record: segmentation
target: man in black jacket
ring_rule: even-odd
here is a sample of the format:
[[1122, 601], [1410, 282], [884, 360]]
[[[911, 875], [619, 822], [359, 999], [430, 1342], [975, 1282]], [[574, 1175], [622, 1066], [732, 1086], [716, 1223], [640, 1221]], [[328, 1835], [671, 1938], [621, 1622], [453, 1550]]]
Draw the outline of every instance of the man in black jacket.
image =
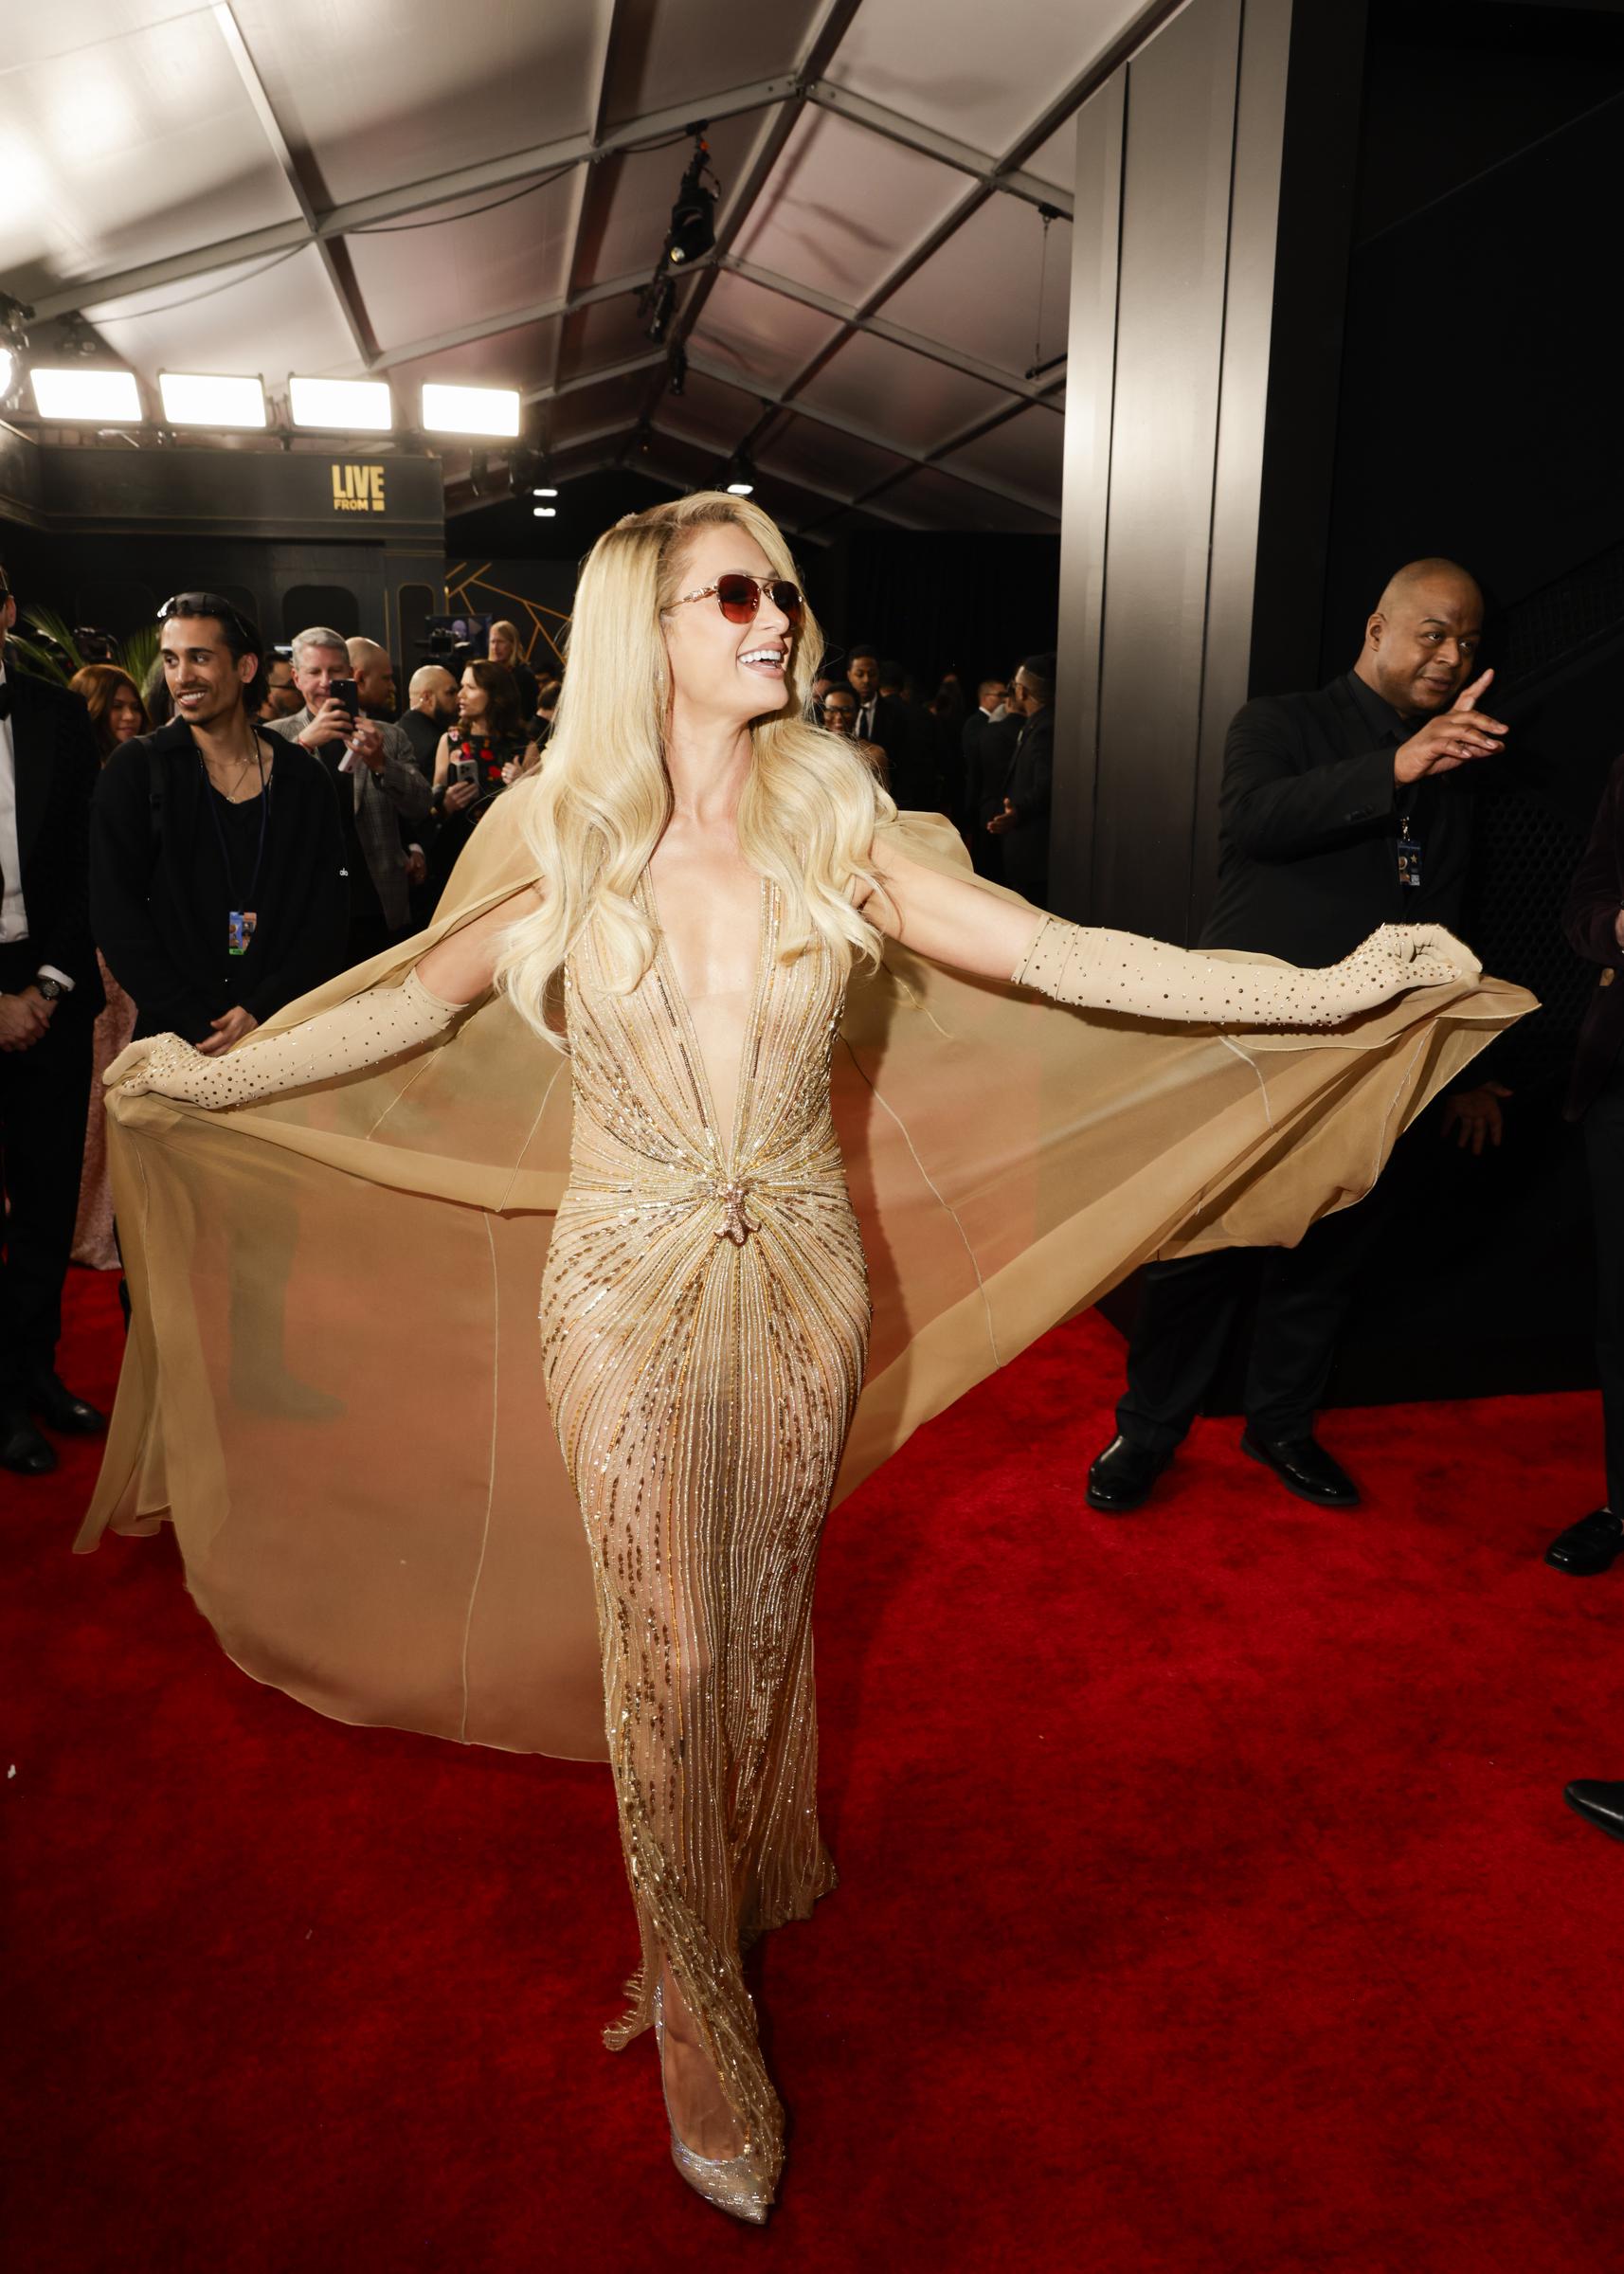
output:
[[960, 733], [962, 781], [960, 805], [967, 847], [976, 874], [999, 880], [1002, 875], [998, 839], [987, 832], [985, 822], [993, 811], [1001, 809], [1002, 784], [1007, 768], [1001, 756], [996, 774], [997, 795], [993, 794], [988, 759], [999, 747], [992, 731], [1006, 717], [1008, 689], [1002, 678], [983, 679], [978, 688], [978, 708], [965, 719]]
[[859, 702], [857, 739], [875, 745], [884, 752], [890, 793], [901, 810], [934, 811], [940, 803], [935, 769], [933, 742], [927, 724], [897, 694], [881, 691], [881, 664], [873, 647], [861, 643], [850, 651], [848, 679]]
[[54, 1471], [58, 1455], [34, 1420], [63, 1434], [94, 1435], [105, 1427], [104, 1417], [63, 1386], [55, 1371], [63, 1287], [70, 1255], [87, 1119], [95, 1019], [104, 1001], [86, 909], [88, 813], [98, 761], [88, 713], [79, 696], [7, 667], [6, 643], [17, 608], [0, 568], [0, 1467], [28, 1476]]
[[254, 626], [221, 596], [196, 592], [171, 602], [160, 626], [165, 677], [178, 715], [156, 733], [122, 744], [110, 757], [97, 785], [91, 830], [91, 907], [95, 938], [112, 971], [137, 1004], [136, 1038], [172, 1031], [209, 1056], [225, 1052], [285, 1004], [344, 968], [349, 903], [337, 799], [320, 763], [299, 747], [255, 727], [260, 646]]
[[1047, 906], [1054, 721], [1053, 704], [1056, 665], [1055, 654], [1043, 654], [1027, 659], [1015, 674], [1015, 693], [1023, 720], [1010, 756], [1000, 809], [990, 816], [985, 826], [1001, 843], [1002, 881], [1038, 906]]
[[[1483, 606], [1475, 581], [1453, 563], [1433, 559], [1413, 563], [1394, 575], [1371, 617], [1355, 669], [1316, 694], [1250, 701], [1230, 727], [1220, 795], [1220, 869], [1216, 902], [1200, 946], [1267, 953], [1307, 967], [1338, 962], [1383, 922], [1459, 924], [1471, 846], [1471, 797], [1460, 769], [1501, 748], [1505, 726], [1475, 708], [1493, 674], [1472, 680]], [[1271, 1468], [1290, 1491], [1323, 1506], [1351, 1507], [1360, 1497], [1354, 1483], [1314, 1438], [1313, 1424], [1362, 1258], [1378, 1230], [1381, 1188], [1360, 1206], [1323, 1218], [1295, 1249], [1265, 1251], [1246, 1386], [1242, 1451]], [[1182, 1440], [1224, 1356], [1244, 1290], [1245, 1252], [1232, 1251], [1147, 1266], [1114, 1438], [1091, 1467], [1087, 1498], [1095, 1508], [1121, 1514], [1142, 1504]], [[1448, 1100], [1445, 1121], [1476, 1142], [1499, 1139], [1501, 1089], [1487, 1083]]]

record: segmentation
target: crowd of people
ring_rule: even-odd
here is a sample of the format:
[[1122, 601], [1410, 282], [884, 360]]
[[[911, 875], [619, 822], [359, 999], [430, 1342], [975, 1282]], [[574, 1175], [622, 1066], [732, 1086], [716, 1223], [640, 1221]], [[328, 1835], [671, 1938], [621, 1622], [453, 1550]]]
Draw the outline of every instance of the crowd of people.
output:
[[0, 1308], [0, 1465], [19, 1475], [45, 1475], [58, 1465], [52, 1434], [99, 1435], [106, 1417], [63, 1385], [54, 1369], [66, 1264], [118, 1268], [100, 1074], [134, 1038], [174, 1031], [208, 1056], [223, 1054], [296, 998], [423, 927], [478, 818], [518, 776], [541, 764], [561, 686], [531, 672], [511, 622], [491, 626], [488, 655], [453, 673], [434, 662], [416, 670], [400, 709], [392, 658], [378, 641], [312, 625], [282, 649], [267, 649], [256, 625], [219, 593], [179, 593], [161, 610], [159, 660], [143, 687], [117, 662], [87, 663], [65, 688], [7, 667], [5, 642], [17, 605], [0, 566], [0, 873], [7, 892], [0, 931], [0, 1105], [8, 1206]]
[[972, 708], [958, 672], [948, 671], [927, 700], [914, 675], [898, 660], [883, 660], [874, 647], [858, 642], [843, 654], [843, 673], [826, 665], [813, 688], [807, 713], [812, 721], [857, 741], [899, 809], [944, 812], [958, 825], [977, 874], [1009, 885], [1038, 906], [1047, 906], [1056, 658], [1052, 652], [1033, 654], [1006, 677], [982, 679]]

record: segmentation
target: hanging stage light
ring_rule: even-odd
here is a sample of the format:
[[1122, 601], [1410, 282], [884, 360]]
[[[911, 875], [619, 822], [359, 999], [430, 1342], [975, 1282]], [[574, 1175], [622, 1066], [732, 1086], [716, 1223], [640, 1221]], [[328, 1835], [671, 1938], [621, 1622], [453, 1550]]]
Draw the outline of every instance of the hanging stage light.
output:
[[422, 424], [426, 432], [515, 438], [520, 432], [521, 406], [518, 390], [425, 383], [422, 390]]
[[32, 369], [28, 379], [39, 417], [68, 424], [139, 424], [143, 414], [135, 374], [127, 370], [80, 366], [72, 369]]
[[744, 496], [752, 495], [757, 484], [756, 473], [752, 462], [744, 451], [740, 450], [730, 462], [726, 472], [725, 488], [729, 494]]
[[158, 381], [165, 423], [172, 426], [204, 426], [232, 428], [265, 428], [267, 421], [263, 385], [260, 377], [159, 372]]
[[292, 424], [297, 427], [351, 433], [388, 431], [393, 422], [390, 388], [386, 381], [318, 378], [289, 376], [289, 407]]
[[663, 246], [661, 266], [668, 270], [685, 267], [713, 249], [716, 193], [713, 175], [709, 185], [701, 177], [710, 172], [709, 153], [701, 125], [694, 129], [695, 147], [671, 211], [670, 227]]

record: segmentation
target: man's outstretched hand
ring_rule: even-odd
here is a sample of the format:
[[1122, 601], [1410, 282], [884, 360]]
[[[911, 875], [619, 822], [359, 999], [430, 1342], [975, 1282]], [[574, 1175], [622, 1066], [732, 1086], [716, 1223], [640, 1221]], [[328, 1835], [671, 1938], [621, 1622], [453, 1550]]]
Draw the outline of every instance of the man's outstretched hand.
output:
[[1410, 785], [1429, 776], [1445, 772], [1501, 749], [1507, 726], [1475, 707], [1495, 676], [1491, 668], [1465, 688], [1450, 710], [1428, 721], [1412, 738], [1398, 748], [1395, 759], [1396, 784]]

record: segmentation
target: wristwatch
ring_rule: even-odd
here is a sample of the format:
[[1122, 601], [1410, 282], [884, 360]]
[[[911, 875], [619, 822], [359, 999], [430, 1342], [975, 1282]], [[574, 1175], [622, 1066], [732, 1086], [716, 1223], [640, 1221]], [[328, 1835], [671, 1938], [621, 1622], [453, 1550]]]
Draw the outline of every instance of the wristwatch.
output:
[[56, 1002], [66, 991], [59, 981], [49, 976], [42, 975], [36, 978], [34, 984], [39, 994], [47, 1002]]

